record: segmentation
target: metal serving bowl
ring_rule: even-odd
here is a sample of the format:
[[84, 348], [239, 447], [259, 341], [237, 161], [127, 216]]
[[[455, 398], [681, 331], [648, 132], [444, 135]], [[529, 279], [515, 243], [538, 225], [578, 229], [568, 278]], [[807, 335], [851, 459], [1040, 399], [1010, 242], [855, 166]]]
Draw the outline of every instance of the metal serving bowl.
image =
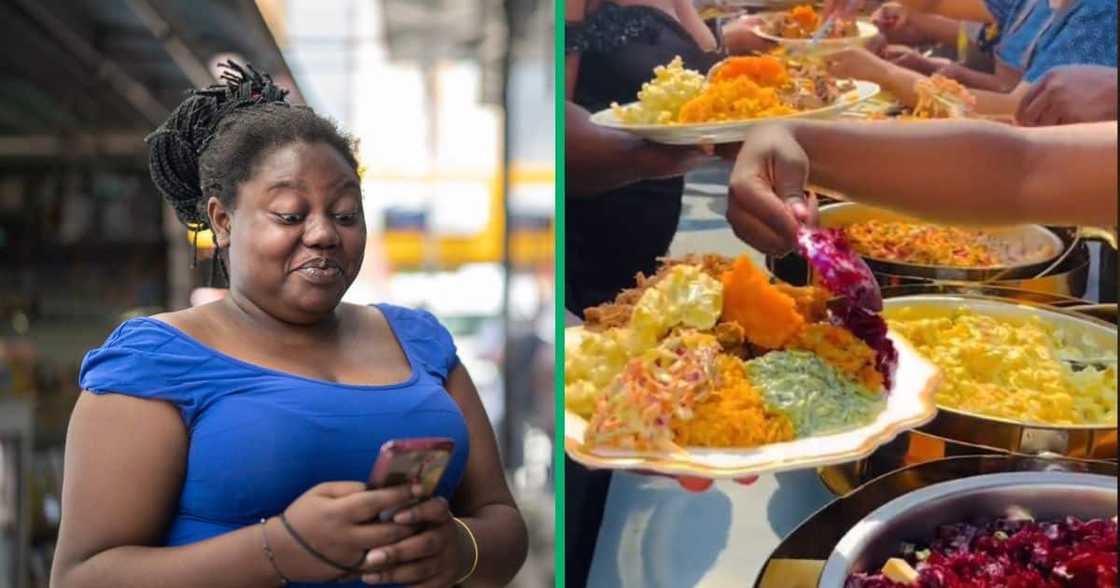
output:
[[[995, 449], [1031, 454], [1047, 452], [1076, 457], [1099, 458], [1115, 458], [1117, 454], [1117, 429], [1115, 424], [1053, 425], [1026, 422], [970, 413], [939, 406], [939, 416], [920, 430], [938, 437]], [[969, 308], [983, 315], [1007, 318], [1034, 316], [1070, 334], [1072, 339], [1089, 341], [1107, 356], [1115, 358], [1117, 354], [1117, 327], [1097, 319], [1035, 304], [964, 295], [919, 295], [889, 298], [884, 301], [884, 312], [904, 307], [927, 309], [932, 312], [947, 311], [957, 308]]]
[[[784, 538], [768, 559], [753, 588], [785, 588], [817, 585], [827, 559], [831, 556], [834, 548], [849, 530], [878, 508], [897, 498], [932, 485], [984, 475], [1012, 472], [1070, 472], [1094, 474], [1115, 480], [1118, 471], [1116, 463], [1004, 455], [981, 455], [944, 458], [897, 469], [866, 482], [849, 494], [835, 499], [813, 514]], [[789, 574], [790, 564], [796, 564], [804, 577], [791, 578]]]
[[1114, 517], [1117, 512], [1117, 490], [1115, 477], [1091, 474], [1049, 471], [1045, 472], [1013, 472], [977, 476], [936, 484], [908, 493], [881, 506], [851, 528], [836, 545], [825, 565], [819, 581], [819, 588], [842, 588], [850, 573], [875, 570], [896, 553], [902, 542], [923, 542], [933, 537], [936, 528], [942, 525], [963, 522], [981, 523], [1008, 516], [1010, 509], [1023, 509], [1037, 520], [1052, 520], [1073, 516], [1085, 519]]
[[[904, 263], [864, 258], [882, 287], [931, 284], [994, 285], [1061, 296], [1080, 297], [1086, 292], [1091, 259], [1086, 240], [1102, 240], [1099, 236], [1075, 228], [1026, 225], [1012, 228], [990, 229], [995, 232], [1002, 232], [1003, 238], [1038, 244], [1040, 248], [1052, 249], [1055, 253], [1028, 263], [1012, 266], [989, 268], [955, 268]], [[839, 201], [826, 195], [820, 197], [825, 204], [820, 207], [821, 226], [838, 227], [862, 220], [908, 218], [891, 212], [855, 203]], [[809, 266], [798, 255], [788, 255], [781, 258], [767, 257], [767, 264], [772, 273], [783, 280], [796, 285], [810, 282]]]
[[[1066, 247], [1061, 238], [1053, 231], [1040, 225], [1017, 225], [1019, 226], [984, 228], [985, 232], [995, 240], [1031, 253], [1018, 263], [984, 267], [958, 267], [918, 264], [863, 256], [873, 271], [887, 275], [908, 276], [935, 280], [976, 282], [1030, 278], [1040, 276]], [[924, 222], [918, 219], [886, 210], [852, 202], [841, 202], [824, 206], [819, 209], [821, 227], [840, 229], [853, 224], [872, 220]]]
[[[1017, 422], [940, 408], [937, 417], [927, 425], [900, 435], [867, 458], [850, 463], [822, 468], [818, 471], [823, 483], [836, 495], [843, 496], [870, 480], [903, 467], [948, 457], [993, 454], [1045, 455], [1062, 456], [1082, 460], [1115, 460], [1117, 456], [1117, 428], [1111, 425], [1053, 426]], [[886, 307], [918, 303], [926, 304], [967, 305], [999, 309], [1009, 313], [1034, 314], [1095, 339], [1098, 345], [1116, 353], [1116, 305], [1088, 305], [1077, 299], [1029, 291], [989, 286], [968, 286], [940, 284], [891, 288], [883, 289]]]

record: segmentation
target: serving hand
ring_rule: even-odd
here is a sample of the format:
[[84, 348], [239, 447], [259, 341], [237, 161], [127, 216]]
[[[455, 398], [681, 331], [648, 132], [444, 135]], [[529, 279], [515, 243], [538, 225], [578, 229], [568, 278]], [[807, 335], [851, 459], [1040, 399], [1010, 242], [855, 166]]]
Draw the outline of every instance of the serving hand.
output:
[[806, 197], [805, 191], [809, 170], [808, 156], [788, 130], [778, 125], [754, 127], [742, 145], [728, 145], [720, 148], [719, 155], [735, 161], [729, 184], [728, 205], [726, 217], [737, 237], [762, 252], [774, 255], [783, 255], [796, 248], [798, 231], [801, 226], [816, 226], [818, 219], [816, 196]]

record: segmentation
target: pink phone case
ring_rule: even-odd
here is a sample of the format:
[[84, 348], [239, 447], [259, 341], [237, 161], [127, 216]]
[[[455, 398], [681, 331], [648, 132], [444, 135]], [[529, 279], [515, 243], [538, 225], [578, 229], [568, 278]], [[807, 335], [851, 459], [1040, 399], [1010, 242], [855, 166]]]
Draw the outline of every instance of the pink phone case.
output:
[[378, 459], [371, 473], [369, 484], [370, 488], [380, 488], [419, 482], [424, 486], [424, 496], [432, 496], [452, 456], [455, 442], [449, 438], [415, 438], [390, 440], [381, 447]]

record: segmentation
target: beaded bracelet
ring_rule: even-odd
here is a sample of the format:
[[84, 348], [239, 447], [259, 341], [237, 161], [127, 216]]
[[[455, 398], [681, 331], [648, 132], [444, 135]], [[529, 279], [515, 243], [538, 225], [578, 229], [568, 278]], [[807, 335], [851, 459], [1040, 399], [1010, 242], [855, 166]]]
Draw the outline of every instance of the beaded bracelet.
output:
[[476, 570], [479, 560], [479, 551], [476, 539], [470, 528], [462, 521], [458, 518], [452, 516], [452, 520], [458, 524], [465, 531], [471, 542], [473, 547], [473, 561], [468, 571], [458, 580], [453, 584], [460, 585], [471, 577]]
[[288, 585], [290, 581], [279, 568], [275, 560], [274, 553], [267, 538], [266, 525], [267, 519], [261, 518], [260, 523], [261, 534], [263, 542], [263, 546], [266, 557], [279, 578], [279, 586], [283, 587]]
[[362, 555], [357, 562], [349, 566], [337, 562], [327, 557], [312, 547], [294, 528], [288, 520], [285, 514], [281, 513], [279, 516], [281, 522], [290, 535], [304, 550], [317, 559], [326, 564], [348, 574], [362, 574], [361, 566], [365, 559], [365, 554]]

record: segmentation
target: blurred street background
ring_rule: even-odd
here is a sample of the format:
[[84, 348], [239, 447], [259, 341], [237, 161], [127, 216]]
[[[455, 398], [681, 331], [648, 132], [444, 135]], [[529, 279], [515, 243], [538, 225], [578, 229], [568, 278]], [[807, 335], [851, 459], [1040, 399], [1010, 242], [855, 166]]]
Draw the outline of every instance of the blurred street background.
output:
[[462, 358], [475, 380], [498, 434], [508, 475], [531, 527], [532, 554], [514, 586], [553, 585], [553, 412], [554, 0], [0, 0], [0, 588], [46, 587], [57, 530], [66, 424], [77, 393], [77, 372], [83, 356], [125, 318], [187, 307], [209, 299], [209, 234], [187, 234], [149, 181], [143, 137], [161, 122], [189, 88], [213, 84], [219, 62], [232, 58], [271, 73], [296, 101], [332, 117], [359, 140], [369, 239], [365, 265], [346, 299], [359, 304], [383, 300], [433, 311], [453, 332]]

